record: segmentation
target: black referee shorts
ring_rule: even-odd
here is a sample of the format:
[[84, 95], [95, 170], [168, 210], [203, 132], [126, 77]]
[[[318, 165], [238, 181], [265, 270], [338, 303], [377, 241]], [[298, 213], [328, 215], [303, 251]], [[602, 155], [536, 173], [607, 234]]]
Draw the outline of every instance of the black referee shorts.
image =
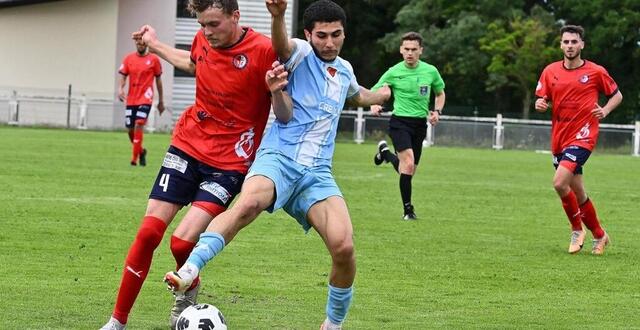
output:
[[391, 138], [395, 151], [400, 152], [412, 148], [414, 155], [414, 164], [418, 165], [421, 157], [422, 149], [422, 143], [426, 136], [427, 124], [426, 118], [404, 117], [392, 115], [389, 124], [389, 129], [388, 133]]

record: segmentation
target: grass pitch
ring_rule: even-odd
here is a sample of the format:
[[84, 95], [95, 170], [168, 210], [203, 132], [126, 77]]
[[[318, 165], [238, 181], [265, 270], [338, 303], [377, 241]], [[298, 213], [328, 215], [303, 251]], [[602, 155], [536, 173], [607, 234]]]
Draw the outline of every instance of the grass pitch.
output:
[[[611, 329], [640, 328], [640, 257], [640, 226], [639, 158], [594, 153], [585, 169], [585, 183], [612, 241], [603, 258], [590, 255], [590, 240], [580, 254], [568, 256], [569, 226], [551, 184], [553, 172], [549, 156], [532, 152], [442, 148], [426, 148], [414, 182], [414, 202], [420, 221], [403, 222], [397, 175], [388, 164], [376, 168], [372, 162], [375, 144], [339, 143], [336, 152], [333, 170], [347, 201], [354, 225], [358, 269], [354, 300], [344, 329], [513, 328]], [[107, 320], [112, 310], [124, 259], [145, 210], [147, 196], [171, 137], [164, 134], [146, 134], [144, 143], [149, 152], [147, 168], [129, 166], [130, 148], [125, 132], [93, 132], [0, 127], [0, 206], [0, 261], [4, 277], [0, 285], [0, 329], [97, 329]], [[200, 301], [216, 305], [224, 314], [231, 329], [316, 329], [323, 319], [330, 258], [316, 232], [304, 233], [292, 218], [280, 211], [272, 215], [264, 213], [204, 269]], [[163, 274], [174, 267], [167, 238], [177, 223], [173, 223], [156, 252], [152, 268], [130, 317], [129, 329], [166, 329], [172, 298], [161, 281]]]

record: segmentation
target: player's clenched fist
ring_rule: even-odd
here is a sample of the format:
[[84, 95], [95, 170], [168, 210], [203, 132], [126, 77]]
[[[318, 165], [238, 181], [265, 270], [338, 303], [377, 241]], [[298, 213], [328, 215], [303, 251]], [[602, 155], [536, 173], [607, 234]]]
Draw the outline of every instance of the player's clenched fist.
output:
[[549, 105], [546, 99], [547, 98], [538, 98], [535, 103], [535, 110], [539, 112], [544, 112], [548, 110]]
[[268, 9], [272, 16], [279, 16], [284, 15], [285, 12], [287, 7], [287, 1], [285, 0], [265, 0], [265, 3]]

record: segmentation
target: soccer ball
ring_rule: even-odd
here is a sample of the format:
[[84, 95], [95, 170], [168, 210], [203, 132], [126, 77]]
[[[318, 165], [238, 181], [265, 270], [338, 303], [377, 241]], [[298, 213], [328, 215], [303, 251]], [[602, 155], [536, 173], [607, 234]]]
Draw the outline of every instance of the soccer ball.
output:
[[176, 330], [227, 330], [226, 322], [221, 312], [215, 306], [208, 304], [197, 304], [188, 307], [179, 315], [176, 325]]

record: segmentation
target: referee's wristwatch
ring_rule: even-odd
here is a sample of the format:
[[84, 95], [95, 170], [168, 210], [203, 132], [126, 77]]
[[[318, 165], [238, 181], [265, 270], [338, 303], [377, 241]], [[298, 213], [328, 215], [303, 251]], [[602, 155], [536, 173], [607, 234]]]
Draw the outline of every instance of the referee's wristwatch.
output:
[[442, 115], [442, 113], [440, 109], [435, 109], [431, 111], [438, 113], [438, 115]]

